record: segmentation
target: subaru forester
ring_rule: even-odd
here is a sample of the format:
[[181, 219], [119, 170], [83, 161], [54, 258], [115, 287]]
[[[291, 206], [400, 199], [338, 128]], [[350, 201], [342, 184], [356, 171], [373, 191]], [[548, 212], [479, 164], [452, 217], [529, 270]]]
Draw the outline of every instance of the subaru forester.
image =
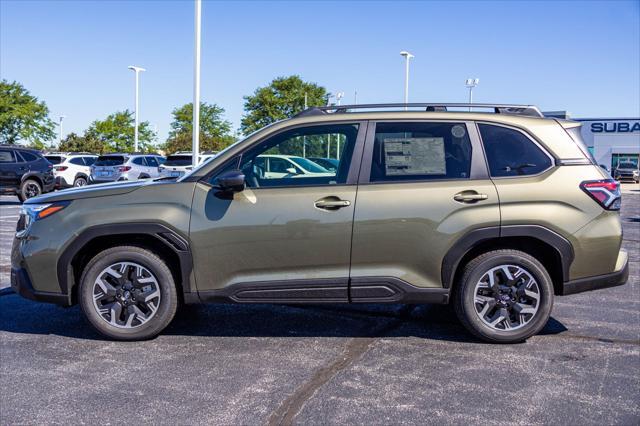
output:
[[[580, 123], [544, 117], [536, 107], [524, 105], [410, 104], [315, 107], [256, 132], [176, 180], [112, 183], [62, 191], [30, 199], [23, 205], [12, 250], [11, 283], [16, 292], [28, 298], [69, 306], [78, 303], [90, 324], [106, 337], [123, 340], [149, 339], [161, 332], [171, 321], [180, 304], [215, 302], [248, 303], [451, 303], [463, 325], [478, 338], [491, 342], [520, 342], [539, 332], [550, 318], [554, 297], [625, 284], [628, 275], [627, 254], [621, 247], [622, 231], [619, 213], [621, 195], [618, 183], [595, 163], [580, 137]], [[338, 167], [319, 173], [269, 173], [263, 160], [267, 157], [334, 158]]]

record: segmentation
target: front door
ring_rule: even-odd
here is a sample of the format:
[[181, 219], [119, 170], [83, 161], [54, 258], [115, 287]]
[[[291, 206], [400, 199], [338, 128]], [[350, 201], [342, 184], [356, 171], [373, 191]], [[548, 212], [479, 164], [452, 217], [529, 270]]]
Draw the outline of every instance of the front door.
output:
[[[360, 156], [353, 152], [361, 150], [366, 126], [361, 123], [349, 123], [300, 127], [280, 132], [253, 145], [235, 159], [216, 170], [210, 178], [196, 184], [191, 215], [190, 238], [192, 246], [196, 283], [201, 299], [229, 298], [241, 302], [275, 302], [348, 301], [348, 280], [353, 216], [356, 198], [356, 182]], [[246, 176], [246, 189], [229, 197], [222, 194], [215, 188], [217, 176], [238, 166]], [[265, 157], [285, 159], [317, 173], [293, 173], [274, 175], [265, 170]], [[330, 172], [305, 157], [326, 155], [326, 141], [330, 139], [343, 141], [338, 152], [336, 143], [328, 154], [332, 158], [340, 158], [339, 170]]]
[[351, 300], [357, 302], [391, 300], [397, 297], [407, 300], [407, 292], [428, 293], [433, 288], [435, 295], [443, 286], [443, 262], [447, 253], [466, 233], [478, 228], [486, 228], [498, 235], [500, 221], [499, 202], [494, 185], [488, 176], [482, 149], [474, 123], [421, 121], [403, 122], [371, 122], [364, 152], [354, 222], [351, 275]]

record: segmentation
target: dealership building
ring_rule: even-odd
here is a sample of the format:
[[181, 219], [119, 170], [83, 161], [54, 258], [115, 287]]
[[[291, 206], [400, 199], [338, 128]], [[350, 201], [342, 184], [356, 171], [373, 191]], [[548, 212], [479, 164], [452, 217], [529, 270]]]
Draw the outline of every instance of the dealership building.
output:
[[638, 166], [640, 154], [640, 118], [572, 118], [564, 111], [552, 111], [544, 115], [559, 118], [568, 118], [582, 123], [581, 132], [583, 140], [598, 163], [605, 166], [610, 171], [616, 168], [619, 163], [630, 162]]

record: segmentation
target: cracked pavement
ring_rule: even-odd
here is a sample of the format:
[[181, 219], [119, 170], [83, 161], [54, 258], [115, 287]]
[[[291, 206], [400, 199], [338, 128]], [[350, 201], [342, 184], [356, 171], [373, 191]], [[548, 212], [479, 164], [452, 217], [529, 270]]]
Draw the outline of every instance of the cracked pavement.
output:
[[[272, 424], [518, 424], [638, 424], [640, 420], [640, 219], [640, 192], [625, 192], [623, 202], [624, 245], [630, 253], [630, 279], [626, 286], [556, 298], [552, 317], [542, 333], [518, 345], [495, 345], [480, 343], [463, 330], [449, 307], [422, 305], [211, 305], [186, 307], [163, 334], [151, 341], [131, 343], [105, 341], [86, 324], [77, 307], [67, 309], [25, 300], [14, 294], [0, 295], [0, 424], [35, 423]], [[0, 233], [0, 259], [4, 259], [11, 239]], [[1, 196], [0, 213], [6, 218], [14, 207]]]

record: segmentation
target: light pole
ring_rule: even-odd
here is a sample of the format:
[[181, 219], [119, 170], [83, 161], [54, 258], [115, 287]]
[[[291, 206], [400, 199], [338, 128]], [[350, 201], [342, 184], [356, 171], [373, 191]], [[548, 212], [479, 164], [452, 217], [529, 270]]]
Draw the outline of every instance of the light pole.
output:
[[66, 118], [66, 116], [64, 115], [60, 115], [59, 118], [59, 141], [58, 148], [59, 150], [62, 140], [62, 123], [64, 118]]
[[473, 102], [473, 97], [472, 93], [474, 88], [479, 84], [479, 79], [477, 78], [470, 78], [466, 80], [465, 85], [469, 90], [469, 102], [470, 106], [469, 107], [469, 111], [471, 111], [471, 105]]
[[192, 135], [192, 163], [194, 167], [198, 164], [199, 152], [199, 135], [200, 125], [199, 121], [200, 115], [200, 61], [201, 39], [201, 0], [195, 0], [195, 10], [194, 33], [195, 42], [194, 51], [194, 76], [193, 99], [193, 112]]
[[[416, 57], [407, 51], [401, 51], [400, 54], [401, 56], [405, 57], [405, 73], [404, 96], [404, 103], [406, 104], [408, 103], [409, 91], [409, 63], [410, 59]], [[407, 108], [405, 105], [405, 110], [407, 110]]]
[[134, 152], [138, 152], [138, 140], [139, 140], [138, 136], [139, 116], [139, 73], [147, 70], [140, 67], [134, 66], [129, 66], [128, 69], [135, 71], [135, 112], [134, 110], [135, 118], [134, 141]]

